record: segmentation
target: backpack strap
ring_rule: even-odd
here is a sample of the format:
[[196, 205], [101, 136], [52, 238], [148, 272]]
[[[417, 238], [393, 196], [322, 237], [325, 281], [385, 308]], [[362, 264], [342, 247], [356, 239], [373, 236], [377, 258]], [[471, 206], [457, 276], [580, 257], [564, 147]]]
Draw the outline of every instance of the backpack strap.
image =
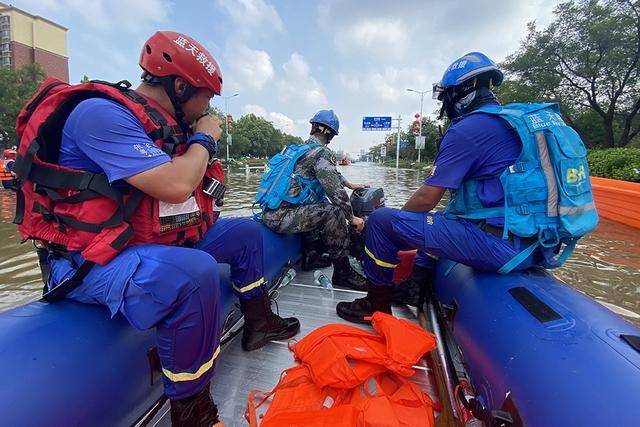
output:
[[181, 144], [186, 142], [186, 137], [183, 129], [177, 124], [172, 126], [168, 125], [166, 118], [142, 96], [130, 88], [132, 84], [125, 80], [115, 83], [98, 80], [93, 80], [92, 83], [101, 84], [109, 86], [117, 89], [126, 97], [135, 103], [143, 106], [145, 113], [158, 128], [148, 133], [149, 138], [155, 141], [159, 139], [163, 140], [162, 150], [169, 155], [173, 154], [177, 145]]
[[525, 260], [540, 246], [540, 242], [535, 242], [515, 256], [501, 267], [498, 271], [499, 274], [507, 274], [522, 263]]

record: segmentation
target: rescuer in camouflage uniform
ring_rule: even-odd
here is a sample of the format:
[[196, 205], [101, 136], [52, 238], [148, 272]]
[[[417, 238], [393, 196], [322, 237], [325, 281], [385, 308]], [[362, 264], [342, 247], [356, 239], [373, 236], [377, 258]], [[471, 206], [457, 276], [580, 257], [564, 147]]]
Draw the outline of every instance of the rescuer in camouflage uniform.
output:
[[[294, 171], [296, 175], [309, 180], [318, 179], [331, 203], [323, 203], [295, 206], [285, 201], [275, 210], [265, 209], [262, 222], [277, 233], [301, 233], [320, 229], [321, 238], [327, 249], [334, 268], [332, 280], [334, 286], [340, 286], [360, 290], [366, 290], [366, 282], [363, 277], [353, 270], [349, 262], [348, 254], [349, 240], [349, 223], [361, 232], [364, 226], [364, 220], [354, 216], [345, 187], [352, 189], [367, 187], [360, 184], [352, 184], [337, 171], [335, 154], [327, 146], [331, 140], [338, 132], [339, 120], [332, 110], [321, 110], [309, 121], [312, 125], [309, 139], [304, 144], [316, 143], [321, 145], [311, 149], [297, 161]], [[302, 190], [298, 180], [293, 180], [287, 195], [295, 198]]]

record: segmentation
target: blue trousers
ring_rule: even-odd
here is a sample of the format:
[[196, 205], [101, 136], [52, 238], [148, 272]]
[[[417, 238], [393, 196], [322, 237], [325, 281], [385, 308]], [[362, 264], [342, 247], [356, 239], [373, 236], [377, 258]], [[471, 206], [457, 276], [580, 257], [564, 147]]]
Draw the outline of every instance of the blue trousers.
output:
[[[142, 331], [156, 326], [158, 350], [163, 370], [165, 393], [170, 399], [180, 399], [191, 396], [204, 387], [212, 378], [221, 336], [219, 277], [216, 262], [230, 263], [235, 292], [241, 298], [249, 298], [262, 295], [263, 271], [262, 236], [259, 223], [245, 218], [219, 219], [195, 248], [189, 248], [150, 244], [138, 245], [127, 248], [107, 265], [93, 267], [80, 286], [68, 294], [68, 298], [85, 303], [106, 305], [114, 316], [119, 312], [136, 328]], [[55, 286], [75, 273], [75, 266], [84, 262], [80, 254], [74, 253], [73, 262], [63, 258], [51, 260], [51, 286]]]
[[[470, 221], [447, 218], [442, 212], [428, 213], [415, 213], [389, 208], [382, 208], [375, 211], [368, 219], [365, 236], [365, 250], [364, 269], [367, 276], [374, 285], [392, 286], [393, 271], [399, 262], [398, 250], [419, 249], [415, 264], [425, 267], [434, 266], [425, 253], [433, 257], [445, 258], [468, 265], [479, 270], [496, 272], [524, 248], [517, 243], [502, 239], [487, 233]], [[516, 269], [526, 269], [534, 264], [535, 252], [522, 262]]]

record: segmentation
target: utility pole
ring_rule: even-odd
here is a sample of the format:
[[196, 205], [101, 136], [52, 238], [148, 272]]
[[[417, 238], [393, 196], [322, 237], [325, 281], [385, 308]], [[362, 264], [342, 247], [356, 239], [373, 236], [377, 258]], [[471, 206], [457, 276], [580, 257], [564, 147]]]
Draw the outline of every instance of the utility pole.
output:
[[229, 126], [228, 113], [228, 99], [235, 97], [239, 95], [239, 93], [235, 93], [235, 94], [228, 96], [224, 97], [225, 105], [225, 132], [227, 136], [226, 147], [226, 160], [228, 165], [229, 159], [229, 147], [231, 143], [231, 136], [229, 133], [228, 124]]
[[[431, 90], [423, 91], [419, 91], [412, 89], [407, 89], [408, 91], [413, 92], [420, 94], [420, 100], [421, 98], [420, 105], [419, 134], [420, 138], [422, 135], [422, 124], [423, 102], [423, 98], [425, 93], [432, 92]], [[420, 163], [420, 158], [421, 150], [419, 147], [418, 152], [418, 163]]]
[[399, 115], [397, 121], [398, 128], [397, 133], [397, 137], [396, 158], [396, 172], [399, 168], [399, 164], [400, 144], [400, 140], [401, 120], [401, 115]]

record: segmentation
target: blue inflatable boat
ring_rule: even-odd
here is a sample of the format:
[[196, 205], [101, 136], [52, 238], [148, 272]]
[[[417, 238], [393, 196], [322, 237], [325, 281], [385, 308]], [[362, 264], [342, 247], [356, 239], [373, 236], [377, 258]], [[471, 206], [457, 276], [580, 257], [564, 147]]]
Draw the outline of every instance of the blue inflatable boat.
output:
[[[52, 304], [38, 301], [0, 313], [0, 362], [3, 372], [0, 388], [0, 426], [133, 426], [163, 396], [163, 390], [159, 361], [155, 348], [155, 330], [137, 331], [119, 314], [112, 320], [106, 308], [67, 301]], [[301, 251], [299, 237], [275, 234], [265, 227], [263, 233], [265, 260], [265, 277], [273, 285], [287, 267], [297, 262]], [[229, 279], [229, 265], [219, 264], [221, 280], [222, 320], [228, 330], [240, 317]]]
[[[473, 387], [477, 401], [487, 414], [506, 414], [512, 426], [638, 426], [640, 414], [640, 330], [588, 297], [542, 272], [515, 273], [505, 276], [477, 272], [465, 266], [442, 261], [438, 265], [434, 299], [425, 305], [428, 312], [433, 312], [432, 326], [440, 332], [440, 351], [451, 381], [450, 396], [438, 396], [442, 401], [452, 398], [455, 385], [466, 378]], [[162, 396], [162, 382], [155, 347], [155, 331], [135, 331], [120, 315], [112, 319], [104, 308], [65, 301], [54, 304], [35, 302], [0, 313], [0, 358], [3, 374], [0, 390], [0, 426], [131, 426], [151, 418], [150, 409], [156, 407]], [[245, 353], [231, 340], [228, 350], [223, 350], [215, 381], [222, 390], [218, 404], [242, 414], [247, 393], [240, 385], [265, 389], [273, 386], [282, 370], [293, 363], [286, 345], [274, 345], [257, 352]], [[303, 334], [322, 322], [338, 321], [334, 308], [337, 300], [353, 300], [358, 292], [331, 290], [314, 286], [311, 273], [299, 273], [294, 284], [281, 290], [280, 309], [300, 318]], [[277, 235], [264, 228], [265, 275], [273, 285], [300, 258], [301, 246], [298, 237]], [[231, 329], [240, 318], [228, 278], [228, 267], [221, 265], [223, 318], [226, 330]], [[226, 417], [227, 425], [242, 425], [241, 416]], [[168, 425], [168, 420], [157, 415], [153, 425]], [[411, 313], [408, 309], [395, 307], [396, 315]]]
[[518, 272], [507, 275], [483, 273], [450, 261], [440, 261], [437, 270], [435, 289], [441, 328], [451, 338], [448, 357], [460, 356], [478, 398], [487, 411], [506, 411], [512, 419], [513, 425], [549, 427], [582, 426], [640, 426], [640, 330], [589, 297], [558, 281], [545, 271]]

